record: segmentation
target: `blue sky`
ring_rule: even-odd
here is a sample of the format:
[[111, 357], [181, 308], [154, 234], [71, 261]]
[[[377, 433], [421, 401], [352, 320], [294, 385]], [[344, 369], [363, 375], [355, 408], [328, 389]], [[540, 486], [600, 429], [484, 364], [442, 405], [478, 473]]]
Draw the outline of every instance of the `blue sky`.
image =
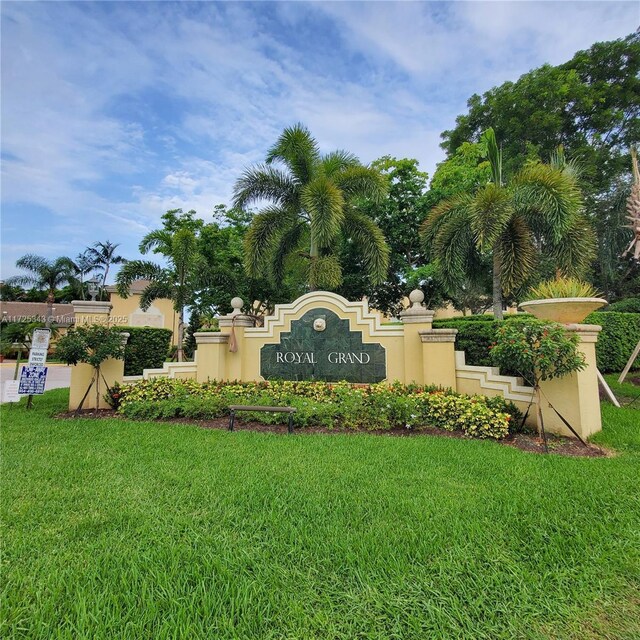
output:
[[244, 167], [262, 159], [283, 128], [299, 121], [309, 127], [324, 151], [343, 147], [367, 162], [386, 154], [416, 158], [430, 175], [443, 156], [439, 136], [465, 108], [467, 98], [546, 63], [559, 64], [596, 41], [623, 37], [639, 26], [640, 14], [638, 2], [259, 2], [2, 2], [2, 99], [1, 106], [2, 164], [1, 277], [17, 274], [14, 263], [24, 253], [36, 253], [51, 258], [76, 255], [94, 241], [116, 241], [126, 258], [138, 257], [137, 246], [144, 233], [158, 226], [160, 216], [169, 208], [195, 209], [207, 220], [215, 204], [229, 202], [234, 182]]

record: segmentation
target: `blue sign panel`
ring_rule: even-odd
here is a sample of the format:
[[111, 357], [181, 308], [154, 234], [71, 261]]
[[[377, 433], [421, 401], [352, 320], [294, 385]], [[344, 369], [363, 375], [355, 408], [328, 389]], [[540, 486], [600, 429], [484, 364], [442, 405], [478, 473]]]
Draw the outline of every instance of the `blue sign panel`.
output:
[[44, 366], [24, 366], [22, 369], [19, 384], [19, 388], [18, 393], [21, 395], [40, 395], [45, 393], [45, 386], [48, 367]]

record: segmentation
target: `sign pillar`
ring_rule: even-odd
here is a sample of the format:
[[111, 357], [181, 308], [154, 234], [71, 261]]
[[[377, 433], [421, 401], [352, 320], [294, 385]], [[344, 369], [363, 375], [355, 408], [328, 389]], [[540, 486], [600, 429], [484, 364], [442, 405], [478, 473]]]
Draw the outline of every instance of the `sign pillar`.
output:
[[426, 309], [423, 303], [424, 299], [424, 294], [421, 290], [417, 289], [408, 294], [411, 306], [400, 314], [404, 327], [404, 353], [405, 385], [413, 382], [418, 384], [427, 383], [424, 379], [424, 365], [423, 361], [426, 355], [423, 348], [420, 335], [423, 331], [431, 331], [434, 311]]
[[[111, 304], [107, 302], [97, 301], [73, 301], [76, 327], [100, 324], [108, 325]], [[88, 364], [81, 363], [71, 367], [71, 375], [69, 405], [69, 410], [75, 410], [80, 403], [90, 383], [94, 373], [93, 367]], [[101, 371], [104, 378], [100, 383], [102, 390], [98, 408], [109, 408], [109, 404], [103, 397], [106, 393], [104, 381], [111, 387], [115, 382], [121, 383], [124, 376], [124, 360], [109, 359], [101, 364]], [[94, 392], [90, 392], [84, 402], [83, 409], [95, 409], [96, 400]], [[129, 333], [123, 333], [122, 336], [125, 343], [129, 336]]]
[[197, 347], [195, 354], [195, 361], [197, 365], [197, 382], [205, 382], [209, 380], [226, 380], [226, 358], [229, 346], [229, 334], [218, 332], [196, 332], [194, 335]]
[[576, 332], [581, 340], [577, 348], [584, 354], [587, 366], [583, 371], [575, 372], [562, 378], [542, 381], [540, 385], [542, 396], [542, 411], [545, 428], [552, 432], [572, 437], [573, 435], [549, 405], [553, 405], [583, 439], [602, 429], [595, 346], [602, 327], [597, 325], [569, 324], [564, 327], [569, 332]]

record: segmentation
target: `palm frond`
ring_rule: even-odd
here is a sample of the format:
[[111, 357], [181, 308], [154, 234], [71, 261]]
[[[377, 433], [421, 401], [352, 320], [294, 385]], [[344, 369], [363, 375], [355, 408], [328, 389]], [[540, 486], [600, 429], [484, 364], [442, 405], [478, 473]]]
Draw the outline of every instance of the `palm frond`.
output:
[[277, 205], [291, 205], [295, 202], [299, 184], [297, 180], [279, 168], [263, 164], [258, 164], [245, 170], [234, 186], [233, 207], [243, 208], [253, 203], [264, 200], [270, 201]]
[[329, 290], [334, 289], [342, 283], [342, 269], [336, 256], [330, 255], [313, 258], [309, 263], [308, 272], [308, 282], [313, 283], [314, 288]]
[[582, 206], [582, 197], [575, 181], [571, 176], [549, 165], [535, 163], [524, 167], [514, 179], [512, 185], [514, 189], [514, 206], [517, 212], [525, 218], [530, 228], [537, 234], [544, 234], [554, 243], [559, 242], [562, 237], [569, 229], [575, 217], [579, 212]]
[[343, 150], [337, 150], [323, 156], [320, 162], [320, 166], [322, 173], [326, 176], [331, 178], [335, 176], [335, 174], [351, 167], [361, 166], [356, 155]]
[[597, 254], [597, 242], [594, 230], [586, 216], [580, 214], [575, 216], [572, 224], [559, 242], [550, 246], [548, 250], [550, 256], [557, 268], [566, 276], [576, 278], [584, 278]]
[[319, 149], [316, 141], [307, 128], [300, 123], [285, 129], [275, 144], [268, 152], [266, 159], [267, 165], [278, 160], [287, 166], [298, 181], [304, 184], [313, 179], [316, 166], [320, 158]]
[[441, 227], [447, 222], [450, 217], [457, 217], [462, 215], [467, 219], [467, 223], [470, 228], [472, 213], [471, 209], [473, 198], [470, 194], [462, 193], [451, 198], [440, 201], [437, 205], [432, 208], [425, 219], [420, 226], [419, 233], [421, 237], [424, 251], [428, 254], [430, 253], [430, 248], [438, 234]]
[[302, 188], [300, 201], [303, 207], [309, 213], [311, 222], [311, 233], [319, 247], [325, 247], [329, 246], [337, 234], [344, 218], [344, 201], [341, 191], [330, 179], [320, 176]]
[[278, 283], [282, 282], [284, 278], [285, 262], [287, 257], [300, 246], [300, 243], [305, 231], [305, 225], [298, 223], [285, 230], [278, 239], [273, 255], [271, 267], [272, 275], [274, 282]]
[[494, 184], [498, 186], [502, 186], [502, 152], [498, 145], [494, 130], [490, 127], [484, 132], [483, 137], [487, 147], [487, 156], [491, 167], [492, 179]]
[[472, 263], [478, 263], [478, 258], [474, 235], [470, 223], [467, 207], [456, 207], [448, 210], [447, 215], [440, 216], [437, 232], [434, 237], [431, 247], [432, 256], [435, 260], [440, 278], [446, 290], [454, 293], [469, 272], [468, 265]]
[[151, 250], [157, 250], [153, 252], [165, 254], [166, 255], [170, 253], [172, 240], [172, 234], [164, 229], [159, 229], [150, 232], [144, 236], [139, 245], [139, 249], [142, 254], [146, 254]]
[[166, 277], [166, 272], [163, 268], [156, 264], [148, 261], [137, 260], [133, 260], [126, 263], [118, 273], [116, 279], [116, 285], [118, 294], [123, 298], [127, 298], [130, 293], [130, 287], [133, 282], [140, 279], [144, 279], [152, 281], [163, 281]]
[[140, 308], [144, 311], [148, 310], [155, 300], [163, 298], [168, 299], [174, 299], [174, 294], [175, 292], [171, 285], [171, 283], [166, 280], [160, 281], [154, 280], [142, 291], [139, 302]]
[[349, 207], [345, 213], [343, 228], [345, 236], [352, 241], [362, 256], [367, 273], [373, 285], [381, 284], [386, 278], [389, 269], [390, 249], [382, 232], [371, 218]]
[[272, 206], [264, 209], [254, 217], [245, 237], [244, 243], [245, 249], [245, 269], [250, 276], [257, 277], [263, 275], [269, 264], [269, 258], [279, 236], [292, 225], [293, 220], [291, 214], [280, 207]]
[[501, 266], [501, 283], [504, 294], [508, 295], [524, 283], [535, 267], [536, 261], [536, 254], [531, 231], [524, 217], [513, 215], [497, 242], [494, 249], [499, 254]]
[[389, 183], [388, 178], [373, 168], [360, 165], [352, 165], [344, 168], [332, 176], [333, 181], [343, 193], [346, 200], [355, 197], [366, 197], [377, 203], [382, 202], [387, 195]]
[[494, 183], [490, 183], [479, 190], [471, 203], [470, 209], [471, 213], [471, 224], [477, 246], [482, 252], [492, 248], [495, 241], [504, 230], [513, 212], [511, 196], [507, 189]]

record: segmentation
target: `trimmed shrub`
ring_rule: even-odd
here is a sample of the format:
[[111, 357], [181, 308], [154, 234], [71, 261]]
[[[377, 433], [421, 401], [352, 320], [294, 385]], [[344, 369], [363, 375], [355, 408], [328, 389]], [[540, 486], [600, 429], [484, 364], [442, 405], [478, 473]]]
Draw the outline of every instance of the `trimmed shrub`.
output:
[[[294, 424], [299, 427], [344, 428], [360, 430], [387, 430], [399, 427], [418, 430], [433, 426], [449, 430], [460, 430], [472, 437], [499, 439], [507, 435], [511, 425], [518, 427], [522, 416], [515, 406], [498, 397], [466, 396], [452, 392], [396, 383], [355, 386], [344, 382], [338, 383], [275, 381], [253, 383], [223, 382], [212, 381], [201, 384], [193, 380], [159, 378], [123, 386], [119, 411], [128, 417], [140, 419], [195, 418], [218, 418], [228, 415], [230, 404], [261, 405], [265, 406], [286, 405], [295, 407]], [[247, 419], [266, 424], [280, 424], [283, 416], [273, 413], [249, 412], [243, 415]]]
[[[594, 312], [585, 319], [585, 324], [594, 324], [602, 326], [602, 330], [599, 334], [596, 349], [598, 368], [602, 373], [619, 372], [624, 368], [634, 348], [640, 339], [640, 315], [633, 313], [605, 312]], [[640, 355], [632, 366], [634, 370], [640, 368]]]
[[[598, 368], [603, 373], [618, 372], [623, 369], [640, 337], [640, 315], [634, 313], [604, 312], [598, 311], [590, 314], [583, 323], [603, 326], [596, 345]], [[490, 347], [496, 341], [497, 330], [501, 323], [490, 316], [481, 315], [433, 321], [434, 327], [458, 328], [455, 345], [456, 350], [465, 351], [467, 364], [477, 366], [492, 366]], [[530, 314], [505, 315], [505, 322], [519, 322], [532, 317]], [[519, 375], [516, 371], [500, 370], [504, 375]], [[640, 356], [632, 366], [633, 370], [640, 368]]]
[[604, 311], [605, 312], [635, 313], [640, 314], [640, 297], [634, 297], [630, 298], [626, 298], [610, 304]]
[[168, 357], [172, 333], [171, 329], [146, 327], [117, 327], [117, 329], [130, 334], [125, 350], [125, 365], [124, 376], [141, 375], [146, 368], [160, 368]]

